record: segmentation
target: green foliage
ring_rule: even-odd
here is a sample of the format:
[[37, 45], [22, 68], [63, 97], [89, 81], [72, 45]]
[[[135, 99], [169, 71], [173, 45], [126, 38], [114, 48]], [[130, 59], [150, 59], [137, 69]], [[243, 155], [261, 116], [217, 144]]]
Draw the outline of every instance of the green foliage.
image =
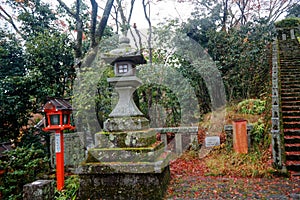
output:
[[259, 21], [255, 23], [248, 23], [239, 29], [232, 29], [227, 32], [221, 31], [212, 31], [208, 33], [210, 39], [208, 43], [208, 51], [222, 73], [223, 80], [226, 88], [227, 97], [229, 101], [236, 100], [246, 99], [259, 96], [265, 93], [268, 86], [269, 69], [269, 65], [268, 58], [269, 54], [268, 45], [275, 33], [272, 25], [265, 24], [265, 21]]
[[[48, 32], [39, 34], [35, 37], [27, 41], [26, 46], [26, 57], [29, 74], [29, 76], [32, 76], [32, 79], [36, 81], [34, 87], [35, 87], [37, 96], [39, 97], [38, 102], [44, 102], [46, 96], [63, 97], [70, 96], [72, 88], [71, 88], [73, 81], [75, 77], [75, 70], [73, 67], [74, 58], [72, 52], [72, 44], [69, 39], [67, 35], [59, 33], [52, 34]], [[36, 84], [40, 84], [38, 88]]]
[[77, 175], [73, 175], [68, 177], [67, 178], [65, 181], [65, 185], [63, 190], [61, 191], [57, 191], [56, 189], [55, 198], [57, 200], [75, 200], [77, 196], [77, 194], [79, 187], [79, 177]]
[[0, 79], [2, 79], [8, 76], [14, 75], [15, 76], [20, 76], [25, 74], [25, 65], [24, 67], [25, 62], [23, 56], [22, 58], [23, 52], [22, 47], [21, 47], [20, 42], [16, 37], [15, 39], [14, 35], [5, 33], [3, 30], [0, 30], [0, 64]]
[[287, 16], [285, 16], [289, 18], [292, 17], [298, 17], [299, 19], [300, 15], [300, 4], [294, 4], [293, 6], [289, 8], [287, 12]]
[[104, 122], [108, 117], [108, 116], [112, 110], [111, 108], [112, 100], [112, 95], [113, 90], [111, 85], [107, 82], [107, 78], [110, 78], [114, 76], [114, 72], [113, 72], [112, 68], [107, 68], [103, 73], [97, 85], [96, 102], [96, 106], [97, 118], [99, 122], [101, 127], [103, 128], [103, 124]]
[[275, 23], [275, 26], [278, 28], [284, 28], [299, 27], [300, 25], [300, 18], [296, 17], [292, 17], [290, 18], [284, 19]]
[[266, 101], [265, 101], [258, 99], [248, 99], [243, 101], [239, 103], [238, 102], [237, 108], [239, 113], [246, 114], [259, 115], [263, 113], [265, 111]]
[[267, 130], [265, 129], [266, 125], [264, 121], [261, 119], [260, 119], [255, 123], [252, 125], [254, 126], [253, 129], [251, 131], [251, 140], [252, 144], [257, 145], [266, 143], [265, 142], [265, 135], [269, 135], [267, 134], [266, 133]]
[[49, 168], [48, 159], [45, 155], [43, 150], [34, 148], [34, 146], [29, 147], [18, 147], [12, 151], [8, 151], [4, 152], [4, 159], [0, 160], [0, 168], [6, 170], [2, 177], [0, 181], [0, 190], [3, 196], [3, 199], [8, 199], [13, 200], [18, 199], [22, 199], [22, 191], [23, 185], [34, 181], [38, 179], [44, 175], [44, 173], [48, 173]]
[[180, 109], [180, 105], [176, 96], [175, 93], [165, 86], [161, 85], [154, 84], [145, 85], [141, 86], [138, 90], [137, 94], [143, 98], [140, 99], [139, 106], [140, 110], [148, 117], [152, 116], [151, 122], [154, 127], [160, 127], [162, 126], [167, 127], [171, 127], [180, 125], [181, 115]]

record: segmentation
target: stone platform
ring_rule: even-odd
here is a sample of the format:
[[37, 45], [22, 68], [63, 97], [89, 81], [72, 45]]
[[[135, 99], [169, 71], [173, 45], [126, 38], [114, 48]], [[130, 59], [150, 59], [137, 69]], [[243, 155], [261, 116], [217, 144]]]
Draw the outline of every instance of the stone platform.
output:
[[170, 179], [170, 172], [168, 160], [169, 153], [165, 152], [153, 162], [92, 162], [81, 165], [77, 172], [80, 178], [80, 183], [79, 198], [85, 200], [89, 199], [94, 200], [99, 199], [108, 200], [115, 199], [119, 200], [126, 199], [142, 200], [147, 199], [163, 199]]
[[164, 194], [170, 179], [169, 161], [171, 154], [165, 150], [163, 141], [156, 141], [156, 131], [152, 129], [147, 130], [108, 132], [98, 132], [95, 136], [97, 146], [89, 150], [87, 160], [79, 166], [76, 172], [79, 176], [80, 180], [79, 198], [82, 199], [136, 199], [163, 199]]

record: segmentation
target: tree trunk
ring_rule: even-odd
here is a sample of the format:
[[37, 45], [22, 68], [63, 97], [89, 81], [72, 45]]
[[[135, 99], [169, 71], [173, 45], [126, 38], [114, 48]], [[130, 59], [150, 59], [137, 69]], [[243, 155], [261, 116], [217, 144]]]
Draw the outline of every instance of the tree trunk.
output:
[[100, 41], [103, 35], [105, 28], [106, 27], [109, 16], [114, 2], [114, 0], [107, 0], [103, 15], [100, 22], [96, 32], [95, 34], [97, 43]]

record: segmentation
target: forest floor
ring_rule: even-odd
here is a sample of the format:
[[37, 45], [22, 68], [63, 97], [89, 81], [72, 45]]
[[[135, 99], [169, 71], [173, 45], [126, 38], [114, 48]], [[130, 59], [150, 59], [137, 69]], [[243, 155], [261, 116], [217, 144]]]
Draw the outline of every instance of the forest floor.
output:
[[210, 170], [207, 165], [207, 159], [211, 159], [211, 157], [200, 158], [197, 156], [190, 156], [188, 151], [179, 158], [171, 162], [170, 166], [171, 172], [171, 179], [165, 199], [279, 199], [300, 199], [300, 177], [287, 177], [271, 175], [267, 177], [248, 177], [234, 176], [232, 172], [230, 175], [214, 176], [209, 175]]

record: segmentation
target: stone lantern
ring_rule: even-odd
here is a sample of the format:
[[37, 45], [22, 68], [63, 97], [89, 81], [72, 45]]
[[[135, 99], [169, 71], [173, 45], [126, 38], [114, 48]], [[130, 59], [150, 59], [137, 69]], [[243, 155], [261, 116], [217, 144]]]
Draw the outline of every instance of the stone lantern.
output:
[[133, 100], [133, 94], [136, 89], [141, 85], [142, 85], [142, 81], [136, 76], [136, 65], [143, 64], [147, 63], [143, 56], [133, 49], [131, 47], [129, 43], [129, 39], [123, 36], [120, 40], [120, 44], [118, 48], [104, 55], [104, 60], [114, 66], [115, 77], [111, 78], [108, 78], [108, 82], [113, 85], [119, 97], [117, 105], [115, 107], [104, 124], [104, 129], [107, 131], [112, 131], [112, 132], [128, 130], [141, 130], [149, 128], [149, 121], [143, 116], [142, 112], [138, 109]]
[[149, 120], [144, 117], [142, 112], [138, 109], [133, 100], [133, 92], [143, 83], [136, 75], [136, 65], [147, 63], [143, 56], [137, 51], [131, 48], [129, 39], [125, 37], [121, 37], [119, 43], [119, 47], [103, 55], [103, 59], [114, 67], [115, 77], [108, 78], [108, 82], [113, 86], [118, 94], [118, 102], [115, 107], [109, 115], [108, 119], [104, 123], [104, 131], [95, 134], [96, 147], [89, 150], [87, 161], [78, 169], [80, 180], [79, 199], [88, 199], [92, 197], [95, 199], [162, 199], [167, 187], [170, 178], [169, 161], [169, 153], [164, 151], [164, 143], [156, 140], [156, 133], [154, 129], [149, 128]]

